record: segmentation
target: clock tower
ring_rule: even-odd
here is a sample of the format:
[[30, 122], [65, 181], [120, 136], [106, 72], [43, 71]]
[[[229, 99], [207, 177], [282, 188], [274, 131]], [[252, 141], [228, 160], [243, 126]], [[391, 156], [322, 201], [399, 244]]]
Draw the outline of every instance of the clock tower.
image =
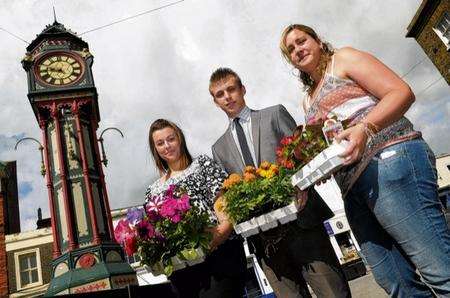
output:
[[100, 119], [97, 94], [92, 73], [93, 58], [87, 43], [55, 20], [53, 24], [48, 26], [32, 41], [22, 62], [23, 67], [27, 73], [28, 87], [28, 98], [42, 132], [46, 179], [52, 224], [53, 244], [52, 280], [47, 291], [47, 296], [112, 289], [137, 283], [135, 272], [125, 260], [122, 248], [115, 242], [106, 186], [98, 146], [96, 133]]

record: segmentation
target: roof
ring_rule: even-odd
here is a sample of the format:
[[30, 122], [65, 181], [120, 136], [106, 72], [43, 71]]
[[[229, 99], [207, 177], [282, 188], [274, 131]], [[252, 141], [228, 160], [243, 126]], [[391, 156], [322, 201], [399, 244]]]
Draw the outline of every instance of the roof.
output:
[[27, 51], [30, 52], [39, 45], [42, 40], [47, 39], [62, 38], [75, 40], [81, 43], [83, 47], [88, 48], [88, 44], [81, 39], [81, 38], [77, 36], [76, 32], [71, 31], [71, 30], [66, 28], [63, 24], [60, 23], [55, 20], [53, 24], [47, 25], [41, 33], [37, 35], [37, 36], [30, 44], [27, 48]]

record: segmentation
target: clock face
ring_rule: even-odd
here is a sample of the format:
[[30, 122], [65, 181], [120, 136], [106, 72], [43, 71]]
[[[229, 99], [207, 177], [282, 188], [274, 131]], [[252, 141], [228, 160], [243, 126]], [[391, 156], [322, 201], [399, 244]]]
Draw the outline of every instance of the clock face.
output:
[[35, 72], [39, 80], [47, 84], [58, 86], [67, 85], [75, 82], [80, 79], [83, 73], [83, 64], [77, 59], [71, 55], [66, 54], [56, 54], [47, 56], [40, 60], [36, 66]]

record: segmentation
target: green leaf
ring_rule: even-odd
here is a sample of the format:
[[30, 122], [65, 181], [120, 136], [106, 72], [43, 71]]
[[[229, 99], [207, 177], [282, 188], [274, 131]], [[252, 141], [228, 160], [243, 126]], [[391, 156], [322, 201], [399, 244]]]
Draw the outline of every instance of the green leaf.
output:
[[191, 249], [185, 249], [181, 251], [181, 254], [184, 259], [189, 260], [194, 260], [198, 258], [198, 255], [195, 249], [193, 248], [189, 248]]
[[173, 265], [171, 264], [167, 265], [164, 268], [164, 273], [168, 278], [173, 272]]

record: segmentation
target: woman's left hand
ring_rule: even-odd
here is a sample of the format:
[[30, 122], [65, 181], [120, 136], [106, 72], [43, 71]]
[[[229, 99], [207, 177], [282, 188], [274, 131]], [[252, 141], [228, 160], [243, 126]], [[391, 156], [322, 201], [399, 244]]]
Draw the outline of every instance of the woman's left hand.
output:
[[344, 165], [348, 165], [356, 162], [360, 160], [365, 149], [367, 141], [367, 135], [365, 131], [364, 123], [360, 123], [348, 128], [339, 134], [335, 139], [339, 142], [345, 140], [349, 141], [348, 148], [339, 156], [345, 158]]
[[213, 251], [224, 242], [226, 241], [231, 233], [232, 229], [232, 225], [231, 224], [226, 222], [223, 222], [218, 225], [214, 227], [208, 229], [206, 230], [212, 234], [212, 239], [210, 243], [210, 251]]

